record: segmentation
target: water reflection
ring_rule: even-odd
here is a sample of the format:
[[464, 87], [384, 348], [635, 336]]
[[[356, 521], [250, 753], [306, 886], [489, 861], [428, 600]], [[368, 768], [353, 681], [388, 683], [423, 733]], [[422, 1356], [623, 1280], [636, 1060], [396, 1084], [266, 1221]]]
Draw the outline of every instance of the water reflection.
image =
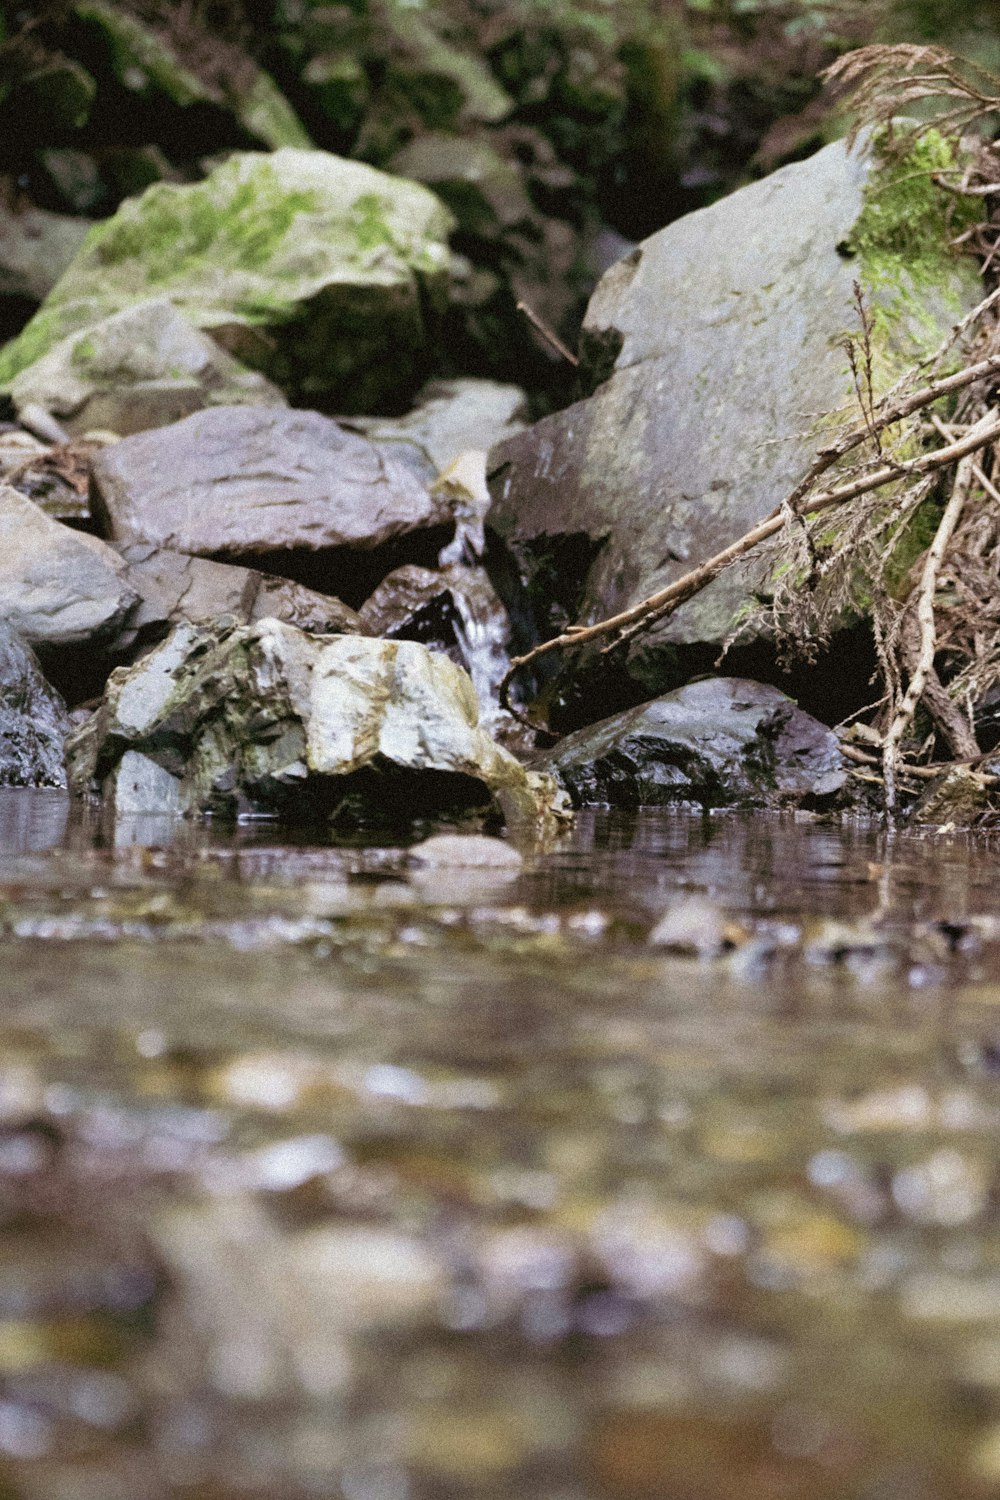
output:
[[69, 818], [71, 799], [68, 793], [55, 790], [24, 791], [0, 788], [0, 855], [11, 853], [24, 853], [58, 847], [65, 839]]
[[407, 842], [278, 845], [274, 827], [181, 826], [170, 844], [118, 846], [74, 816], [49, 851], [28, 805], [5, 815], [0, 914], [0, 1494], [35, 1497], [288, 1497], [730, 1500], [975, 1500], [1000, 1490], [1000, 901], [992, 849], [951, 836], [886, 837], [875, 828], [787, 818], [588, 815], [552, 848], [525, 847], [522, 874], [482, 886], [408, 865]]

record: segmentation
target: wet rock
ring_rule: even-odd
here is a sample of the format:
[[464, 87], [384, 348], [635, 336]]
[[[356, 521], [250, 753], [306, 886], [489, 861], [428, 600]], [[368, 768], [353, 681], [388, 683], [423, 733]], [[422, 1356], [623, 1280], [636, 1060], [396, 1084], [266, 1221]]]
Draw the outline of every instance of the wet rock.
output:
[[216, 562], [138, 543], [121, 551], [129, 566], [128, 578], [140, 600], [117, 644], [123, 649], [133, 643], [137, 636], [185, 621], [195, 624], [208, 624], [227, 614], [242, 624], [273, 617], [315, 634], [365, 633], [359, 617], [338, 599], [318, 593], [286, 579], [238, 566]]
[[61, 339], [152, 296], [167, 298], [229, 350], [304, 402], [321, 400], [342, 410], [371, 410], [416, 388], [433, 315], [443, 302], [447, 284], [449, 215], [443, 205], [425, 188], [323, 152], [284, 148], [269, 154], [233, 153], [202, 182], [184, 185], [157, 183], [97, 227], [34, 319], [0, 356], [0, 386], [4, 387]]
[[714, 903], [702, 897], [692, 895], [679, 901], [668, 909], [656, 924], [649, 937], [650, 945], [674, 953], [701, 958], [715, 958], [746, 941], [748, 935]]
[[[408, 534], [444, 526], [451, 518], [446, 498], [431, 494], [406, 467], [384, 457], [371, 443], [318, 413], [259, 407], [220, 407], [195, 414], [170, 427], [135, 435], [104, 451], [94, 465], [94, 507], [112, 540], [121, 545], [144, 543], [186, 553], [231, 558], [271, 558], [288, 568], [290, 554], [316, 554], [338, 549], [372, 550]], [[362, 577], [353, 559], [346, 571]]]
[[0, 787], [65, 787], [64, 741], [71, 727], [69, 717], [61, 698], [46, 682], [31, 651], [5, 621], [0, 621]]
[[75, 531], [49, 518], [41, 509], [10, 486], [0, 486], [0, 616], [30, 644], [65, 647], [111, 636], [124, 621], [138, 598], [128, 583], [126, 563], [113, 549], [94, 537]]
[[509, 817], [538, 817], [555, 807], [555, 788], [550, 778], [530, 775], [482, 729], [471, 681], [455, 664], [415, 643], [378, 641], [356, 636], [314, 637], [271, 618], [253, 626], [206, 629], [184, 624], [133, 668], [113, 671], [101, 707], [71, 739], [68, 750], [71, 787], [79, 793], [104, 787], [126, 751], [137, 750], [176, 780], [181, 810], [271, 808], [304, 814], [326, 811], [411, 818], [419, 812], [495, 804]]
[[737, 679], [705, 679], [566, 737], [534, 763], [557, 777], [577, 805], [635, 806], [690, 802], [707, 806], [733, 804], [775, 806], [834, 795], [847, 780], [835, 735], [773, 687]]
[[430, 466], [432, 478], [446, 469], [462, 454], [470, 450], [486, 450], [525, 428], [526, 395], [519, 387], [481, 379], [467, 378], [431, 382], [423, 388], [412, 411], [399, 418], [355, 418], [351, 423], [391, 454], [398, 444], [401, 458], [411, 449]]
[[[912, 182], [930, 175], [913, 161], [891, 169], [877, 165], [868, 146], [850, 152], [841, 141], [661, 230], [606, 272], [588, 306], [581, 346], [583, 373], [595, 394], [497, 446], [489, 458], [495, 501], [490, 523], [514, 552], [542, 635], [568, 617], [590, 622], [637, 603], [760, 522], [804, 472], [820, 441], [803, 414], [833, 412], [851, 397], [851, 379], [841, 342], [858, 327], [852, 287], [856, 280], [878, 313], [875, 361], [880, 386], [939, 342], [958, 316], [981, 295], [975, 268], [948, 253], [947, 194], [933, 189], [911, 202]], [[677, 648], [696, 647], [711, 661], [751, 593], [747, 573], [732, 569], [642, 638], [629, 654], [627, 671], [653, 692], [678, 682]], [[910, 241], [944, 247], [913, 270]]]
[[283, 406], [286, 402], [280, 391], [261, 375], [246, 368], [190, 323], [167, 299], [142, 302], [64, 339], [12, 381], [11, 394], [17, 410], [34, 403], [54, 414], [72, 435], [105, 429], [123, 436], [167, 425], [208, 406], [258, 405]]
[[360, 622], [368, 634], [393, 639], [415, 640], [446, 653], [470, 673], [482, 713], [492, 724], [499, 714], [499, 686], [509, 666], [510, 623], [503, 605], [483, 567], [451, 563], [436, 570], [410, 565], [389, 572], [359, 611]]

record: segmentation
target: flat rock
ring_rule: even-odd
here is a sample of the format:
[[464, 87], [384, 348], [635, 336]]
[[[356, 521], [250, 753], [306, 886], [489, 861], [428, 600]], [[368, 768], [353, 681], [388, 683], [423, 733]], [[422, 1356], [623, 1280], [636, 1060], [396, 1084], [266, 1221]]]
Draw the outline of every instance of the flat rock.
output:
[[411, 448], [427, 462], [432, 477], [444, 471], [462, 454], [471, 450], [486, 450], [525, 429], [527, 397], [519, 387], [483, 379], [463, 378], [430, 382], [422, 390], [413, 409], [401, 418], [355, 418], [351, 423], [390, 453], [398, 446], [402, 458]]
[[[479, 725], [475, 694], [469, 678], [455, 664], [415, 643], [378, 641], [356, 636], [316, 637], [270, 618], [250, 627], [181, 625], [133, 668], [113, 671], [101, 707], [69, 740], [68, 759], [71, 787], [78, 793], [102, 789], [119, 797], [118, 768], [125, 753], [135, 751], [173, 778], [162, 810], [248, 810], [262, 807], [314, 816], [318, 810], [403, 819], [456, 807], [498, 806], [507, 818], [540, 817], [558, 805], [552, 778], [530, 774]], [[156, 782], [148, 767], [140, 766], [143, 790]]]
[[13, 380], [10, 391], [17, 410], [36, 404], [55, 415], [72, 436], [97, 429], [127, 435], [170, 424], [208, 406], [248, 405], [285, 406], [284, 395], [259, 373], [248, 369], [196, 328], [170, 301], [161, 298], [137, 304], [63, 339]]
[[46, 681], [31, 650], [6, 622], [0, 621], [0, 787], [65, 787], [64, 742], [72, 726], [63, 700]]
[[32, 321], [0, 354], [0, 389], [50, 350], [58, 340], [151, 297], [166, 297], [191, 321], [306, 405], [321, 402], [334, 409], [371, 411], [418, 388], [428, 342], [447, 294], [449, 213], [425, 187], [324, 152], [286, 146], [271, 153], [233, 153], [200, 183], [178, 185], [157, 182], [137, 198], [126, 200], [113, 217], [97, 226]]
[[242, 625], [272, 616], [315, 634], [366, 633], [358, 616], [341, 601], [285, 579], [236, 565], [215, 562], [140, 543], [123, 549], [130, 583], [140, 600], [127, 625], [128, 638], [184, 621], [195, 624], [209, 624], [226, 614]]
[[448, 869], [491, 869], [518, 872], [523, 864], [523, 858], [517, 850], [503, 840], [475, 834], [437, 834], [411, 847], [408, 852], [408, 862], [418, 866]]
[[576, 804], [632, 807], [676, 803], [776, 807], [833, 795], [845, 784], [846, 776], [836, 736], [774, 687], [740, 679], [704, 679], [567, 736], [532, 764], [556, 776]]
[[446, 523], [451, 515], [445, 498], [432, 495], [407, 468], [386, 457], [371, 443], [318, 413], [265, 407], [217, 407], [193, 415], [169, 427], [132, 436], [105, 450], [94, 464], [94, 509], [112, 540], [119, 545], [147, 543], [185, 553], [229, 557], [278, 555], [296, 550], [312, 553], [338, 548], [372, 549], [399, 536]]
[[[893, 188], [865, 145], [850, 152], [841, 141], [657, 232], [605, 273], [587, 308], [581, 347], [583, 376], [595, 393], [499, 445], [489, 456], [494, 503], [489, 522], [514, 554], [541, 637], [570, 620], [592, 622], [630, 606], [672, 581], [764, 519], [803, 474], [822, 439], [813, 423], [854, 399], [843, 339], [859, 329], [852, 284], [857, 280], [876, 316], [876, 379], [885, 386], [910, 362], [930, 351], [981, 293], [975, 266], [947, 251], [949, 195], [931, 186], [907, 218], [915, 170], [899, 168], [902, 184]], [[673, 686], [688, 673], [677, 669], [677, 647], [706, 646], [717, 654], [762, 572], [756, 563], [749, 575], [734, 568], [638, 640], [626, 668], [651, 691]], [[907, 250], [909, 234], [926, 248], [923, 261]], [[941, 255], [927, 259], [926, 245], [939, 243]]]
[[117, 552], [98, 539], [70, 528], [48, 517], [38, 506], [10, 486], [0, 484], [0, 617], [32, 645], [67, 646], [111, 637], [123, 623], [138, 598], [128, 583], [126, 564]]

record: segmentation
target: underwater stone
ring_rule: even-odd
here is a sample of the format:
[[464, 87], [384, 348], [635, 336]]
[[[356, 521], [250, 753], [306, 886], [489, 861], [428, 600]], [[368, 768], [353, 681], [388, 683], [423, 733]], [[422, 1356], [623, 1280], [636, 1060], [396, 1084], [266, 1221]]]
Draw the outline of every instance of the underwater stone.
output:
[[345, 635], [317, 637], [270, 618], [252, 626], [219, 625], [212, 629], [183, 625], [132, 668], [113, 671], [100, 708], [73, 736], [67, 751], [71, 786], [78, 793], [106, 789], [125, 751], [137, 750], [179, 781], [181, 810], [272, 808], [290, 813], [342, 806], [345, 796], [355, 796], [359, 813], [402, 816], [459, 806], [497, 806], [507, 819], [544, 816], [559, 805], [552, 778], [529, 773], [480, 726], [474, 690], [467, 675], [446, 658], [412, 642], [392, 642]]
[[684, 803], [778, 807], [810, 799], [831, 797], [847, 780], [836, 735], [772, 686], [738, 679], [705, 679], [569, 735], [532, 764], [554, 775], [567, 790], [576, 806], [597, 805], [632, 807]]

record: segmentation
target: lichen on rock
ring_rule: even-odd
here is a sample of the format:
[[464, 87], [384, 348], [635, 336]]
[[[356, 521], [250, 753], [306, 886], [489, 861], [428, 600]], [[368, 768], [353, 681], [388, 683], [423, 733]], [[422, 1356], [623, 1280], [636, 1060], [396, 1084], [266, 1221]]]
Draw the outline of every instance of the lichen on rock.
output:
[[[501, 811], [508, 821], [550, 816], [560, 803], [552, 778], [527, 771], [480, 726], [474, 689], [468, 676], [448, 659], [416, 643], [340, 635], [316, 637], [271, 618], [241, 628], [222, 622], [208, 629], [184, 623], [134, 667], [113, 671], [100, 708], [69, 742], [68, 763], [71, 787], [78, 793], [113, 790], [119, 762], [127, 752], [137, 752], [170, 776], [170, 811], [269, 809], [300, 816], [347, 809], [362, 817], [405, 817], [465, 808]], [[163, 777], [149, 774], [141, 782], [163, 789]]]

